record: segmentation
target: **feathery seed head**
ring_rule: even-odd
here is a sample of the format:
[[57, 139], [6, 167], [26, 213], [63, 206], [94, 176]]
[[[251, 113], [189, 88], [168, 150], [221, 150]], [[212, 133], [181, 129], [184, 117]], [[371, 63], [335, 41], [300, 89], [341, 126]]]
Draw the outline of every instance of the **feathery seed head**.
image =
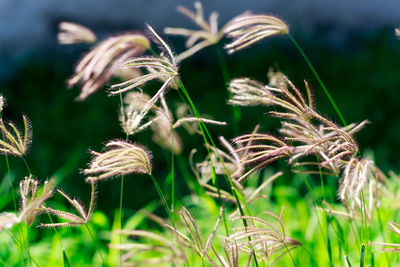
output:
[[19, 190], [21, 197], [20, 209], [17, 214], [13, 213], [4, 213], [0, 214], [0, 231], [6, 229], [11, 228], [14, 224], [18, 224], [24, 221], [27, 225], [31, 225], [42, 210], [45, 201], [50, 198], [53, 194], [53, 189], [54, 181], [46, 181], [40, 191], [39, 185], [39, 181], [32, 178], [32, 176], [27, 176], [20, 182], [19, 186]]
[[47, 207], [42, 207], [42, 212], [46, 212], [68, 221], [64, 222], [56, 223], [40, 224], [39, 227], [49, 228], [79, 226], [85, 224], [89, 221], [92, 215], [94, 208], [95, 196], [96, 192], [95, 187], [95, 183], [92, 181], [90, 181], [91, 185], [91, 192], [89, 208], [87, 211], [86, 209], [81, 201], [77, 199], [73, 199], [61, 190], [57, 188], [57, 192], [65, 198], [77, 211], [78, 215], [68, 212]]
[[223, 209], [221, 206], [219, 216], [213, 230], [204, 243], [202, 234], [198, 226], [196, 221], [190, 212], [183, 206], [179, 213], [180, 221], [186, 229], [188, 234], [186, 236], [184, 233], [169, 225], [166, 225], [167, 228], [173, 232], [176, 237], [178, 243], [185, 247], [189, 248], [191, 250], [199, 256], [203, 258], [206, 257], [209, 250], [211, 246], [213, 239], [220, 224], [223, 213]]
[[252, 216], [240, 216], [234, 219], [235, 221], [242, 220], [246, 220], [248, 225], [245, 227], [237, 227], [234, 233], [229, 236], [226, 241], [235, 244], [241, 250], [251, 255], [255, 249], [255, 255], [266, 262], [268, 262], [272, 257], [278, 259], [290, 251], [290, 250], [302, 245], [300, 242], [292, 238], [286, 237], [285, 228], [282, 219], [282, 214], [278, 216], [270, 212], [265, 211], [264, 213], [268, 215], [278, 223], [258, 217]]
[[75, 23], [67, 22], [63, 22], [59, 24], [59, 32], [57, 36], [58, 40], [60, 44], [68, 44], [83, 43], [81, 42], [88, 43], [95, 43], [96, 41], [96, 37], [94, 33], [89, 29], [81, 25]]
[[263, 84], [257, 81], [246, 78], [242, 78], [240, 79], [233, 79], [230, 83], [228, 89], [232, 94], [231, 98], [228, 103], [234, 105], [244, 106], [265, 105], [269, 105], [272, 103], [272, 99], [273, 95], [271, 91], [266, 88]]
[[128, 67], [146, 70], [147, 73], [121, 83], [117, 84], [111, 86], [110, 93], [112, 95], [120, 94], [140, 86], [152, 80], [158, 80], [164, 83], [151, 101], [153, 105], [159, 98], [161, 94], [165, 93], [168, 87], [176, 89], [178, 88], [179, 80], [177, 61], [171, 49], [167, 44], [154, 30], [150, 25], [147, 25], [147, 32], [150, 39], [158, 45], [163, 52], [159, 57], [149, 56], [137, 57], [124, 63], [121, 67]]
[[338, 194], [339, 198], [349, 211], [350, 215], [353, 216], [357, 214], [361, 211], [364, 218], [369, 222], [372, 218], [372, 213], [378, 206], [383, 184], [386, 179], [385, 175], [377, 168], [371, 160], [365, 159], [353, 158], [347, 162], [344, 169], [343, 175], [340, 181], [340, 186]]
[[30, 175], [20, 182], [19, 187], [20, 192], [21, 196], [21, 204], [19, 214], [18, 216], [20, 221], [25, 221], [30, 226], [35, 220], [37, 216], [41, 211], [40, 209], [44, 204], [46, 200], [53, 196], [54, 180], [49, 181], [51, 182], [45, 181], [41, 192], [38, 192], [40, 181], [33, 179]]
[[151, 166], [151, 154], [144, 148], [138, 145], [119, 140], [112, 140], [105, 145], [106, 151], [102, 153], [92, 151], [93, 156], [94, 156], [87, 169], [83, 170], [83, 173], [88, 176], [87, 181], [97, 181], [117, 176], [127, 175], [133, 173], [151, 174], [152, 169]]
[[24, 132], [23, 136], [21, 133], [12, 122], [7, 122], [7, 127], [2, 118], [0, 118], [0, 131], [4, 137], [4, 140], [0, 140], [0, 154], [8, 154], [17, 156], [22, 157], [27, 151], [29, 147], [31, 140], [31, 127], [28, 119], [24, 114], [23, 116]]
[[293, 148], [281, 140], [273, 136], [266, 134], [256, 133], [252, 133], [236, 137], [233, 141], [236, 145], [240, 146], [234, 151], [237, 153], [242, 153], [240, 160], [243, 165], [256, 165], [253, 167], [247, 172], [238, 179], [239, 182], [255, 171], [260, 169], [281, 158], [289, 157], [293, 149]]
[[198, 30], [193, 30], [182, 28], [176, 28], [168, 27], [164, 29], [164, 33], [171, 35], [182, 36], [187, 38], [185, 45], [188, 49], [177, 56], [177, 62], [181, 61], [186, 58], [189, 57], [205, 47], [213, 45], [219, 42], [223, 36], [223, 31], [218, 31], [218, 12], [211, 12], [208, 23], [204, 18], [202, 6], [200, 2], [195, 2], [196, 13], [182, 6], [177, 6], [177, 10], [189, 18], [201, 28]]
[[280, 87], [283, 82], [284, 84], [285, 80], [285, 76], [282, 72], [278, 71], [276, 71], [271, 67], [269, 69], [267, 74], [269, 82], [268, 81], [268, 86], [273, 87]]
[[1, 94], [0, 96], [0, 113], [1, 113], [5, 105], [5, 99]]
[[7, 229], [9, 229], [15, 224], [21, 223], [17, 215], [13, 213], [8, 212], [4, 212], [0, 214], [0, 231]]
[[[380, 246], [380, 250], [384, 251], [385, 252], [399, 252], [400, 250], [400, 244], [396, 243], [384, 243], [370, 242], [370, 244], [376, 246]], [[400, 235], [400, 224], [397, 223], [392, 221], [388, 223], [389, 227], [388, 225], [389, 230], [393, 232], [398, 235]]]
[[[131, 264], [143, 266], [155, 266], [175, 264], [179, 265], [181, 263], [186, 259], [185, 254], [181, 247], [172, 242], [162, 235], [148, 231], [142, 230], [118, 230], [114, 232], [120, 235], [135, 238], [124, 243], [118, 244], [109, 244], [110, 248], [122, 251], [121, 260], [122, 266], [130, 266]], [[150, 255], [146, 254], [150, 251]]]
[[96, 91], [107, 82], [110, 78], [120, 66], [123, 63], [129, 59], [129, 58], [143, 54], [151, 46], [149, 41], [143, 34], [125, 34], [109, 38], [100, 43], [84, 57], [81, 60], [75, 69], [75, 73], [68, 81], [68, 86], [73, 86], [78, 84], [82, 84], [82, 88], [77, 100], [83, 100]]
[[165, 113], [158, 110], [156, 113], [158, 119], [155, 119], [155, 123], [151, 124], [151, 128], [153, 131], [153, 136], [152, 138], [154, 142], [178, 155], [182, 152], [183, 148], [183, 144], [181, 138], [172, 126], [172, 122], [169, 119]]
[[395, 30], [395, 34], [399, 39], [400, 37], [400, 28], [396, 28]]
[[148, 112], [154, 107], [147, 104], [151, 101], [150, 96], [141, 92], [130, 92], [125, 95], [124, 100], [124, 105], [121, 109], [119, 119], [121, 123], [121, 126], [124, 132], [128, 135], [132, 135], [145, 129], [148, 127], [150, 122], [143, 124], [143, 119], [147, 116]]
[[230, 54], [247, 47], [257, 42], [262, 39], [266, 38], [270, 36], [284, 34], [288, 34], [289, 32], [288, 26], [281, 20], [276, 17], [272, 16], [262, 15], [254, 15], [248, 12], [243, 14], [236, 17], [229, 22], [224, 31], [227, 37], [233, 38], [233, 41], [225, 46]]

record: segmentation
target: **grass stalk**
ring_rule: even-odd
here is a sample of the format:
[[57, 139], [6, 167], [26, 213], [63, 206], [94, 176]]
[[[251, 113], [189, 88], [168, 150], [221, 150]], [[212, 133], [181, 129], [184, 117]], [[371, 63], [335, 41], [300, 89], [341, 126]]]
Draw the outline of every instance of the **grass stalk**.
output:
[[94, 236], [91, 231], [88, 225], [89, 224], [85, 224], [86, 228], [87, 229], [90, 236], [91, 236], [92, 240], [95, 244], [99, 252], [102, 262], [102, 264], [104, 267], [107, 266], [105, 262], [104, 258], [102, 254], [101, 249], [99, 249], [95, 240]]
[[[218, 63], [222, 74], [224, 83], [224, 87], [228, 93], [228, 98], [230, 97], [228, 87], [229, 81], [230, 83], [231, 78], [227, 64], [224, 56], [223, 55], [222, 50], [218, 44], [216, 44], [215, 46], [214, 44], [214, 49], [217, 56]], [[235, 136], [239, 134], [239, 128], [238, 124], [241, 118], [241, 112], [240, 108], [236, 106], [232, 106], [233, 114], [233, 133]]]
[[[207, 145], [209, 140], [214, 148], [216, 148], [215, 142], [213, 140], [208, 130], [206, 125], [200, 120], [200, 116], [198, 111], [182, 82], [180, 80], [180, 89], [190, 105], [195, 115], [198, 120], [199, 127], [206, 145], [208, 151], [209, 153], [209, 149]], [[216, 150], [217, 155], [224, 169], [225, 175], [230, 186], [232, 193], [233, 194], [241, 216], [244, 216], [245, 214], [242, 207], [241, 208], [241, 203], [239, 199], [239, 195], [242, 200], [244, 205], [248, 210], [248, 206], [245, 199], [241, 195], [236, 189], [228, 172], [225, 165], [223, 160], [217, 149]], [[257, 257], [256, 257], [254, 249], [252, 249], [254, 260], [255, 266], [259, 267], [258, 266]], [[242, 219], [243, 224], [246, 229], [248, 226], [246, 219]], [[251, 241], [251, 237], [249, 235], [249, 242]], [[211, 162], [214, 168], [212, 160]]]
[[171, 141], [172, 145], [171, 154], [171, 191], [171, 214], [174, 214], [175, 206], [175, 162], [174, 149], [173, 151], [174, 145], [174, 139], [172, 134], [171, 136]]
[[363, 243], [361, 248], [360, 263], [360, 267], [364, 267], [365, 257], [365, 246]]
[[171, 211], [165, 198], [163, 193], [153, 174], [149, 174], [155, 187], [158, 194], [163, 204], [165, 209], [171, 220], [172, 225], [175, 229], [175, 227], [174, 219], [171, 213]]
[[347, 126], [347, 123], [342, 114], [340, 110], [336, 104], [328, 90], [322, 81], [320, 77], [307, 56], [304, 51], [299, 44], [291, 34], [287, 34], [292, 42], [298, 50], [304, 59], [311, 70], [313, 74], [323, 90], [329, 101], [333, 107], [339, 117], [341, 121], [344, 126]]

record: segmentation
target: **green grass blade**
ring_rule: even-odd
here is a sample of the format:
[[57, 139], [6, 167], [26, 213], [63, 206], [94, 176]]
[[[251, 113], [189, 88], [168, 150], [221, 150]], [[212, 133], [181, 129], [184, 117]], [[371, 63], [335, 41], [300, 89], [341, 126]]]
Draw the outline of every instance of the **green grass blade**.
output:
[[70, 264], [70, 262], [65, 250], [63, 250], [63, 263], [64, 267], [68, 267], [72, 266]]
[[365, 246], [363, 243], [361, 249], [360, 263], [360, 267], [364, 267], [365, 255]]
[[339, 117], [341, 121], [344, 126], [347, 126], [347, 123], [338, 107], [333, 99], [331, 95], [319, 76], [312, 64], [303, 50], [296, 40], [295, 41], [294, 37], [289, 34], [288, 35], [290, 39], [299, 51], [302, 56], [311, 70], [330, 102]]

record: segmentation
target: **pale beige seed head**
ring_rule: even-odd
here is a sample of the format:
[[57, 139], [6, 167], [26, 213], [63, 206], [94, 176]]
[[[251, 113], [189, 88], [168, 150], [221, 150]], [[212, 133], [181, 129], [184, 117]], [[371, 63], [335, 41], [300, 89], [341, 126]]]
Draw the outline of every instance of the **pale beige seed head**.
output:
[[25, 221], [29, 226], [33, 223], [41, 211], [40, 209], [44, 204], [46, 200], [53, 196], [54, 180], [49, 181], [45, 181], [45, 182], [41, 190], [39, 190], [39, 186], [40, 182], [32, 178], [32, 176], [29, 176], [20, 182], [21, 205], [20, 210], [18, 216], [20, 221]]
[[241, 78], [239, 79], [233, 79], [230, 83], [228, 89], [231, 93], [231, 97], [228, 103], [232, 105], [246, 106], [265, 105], [269, 105], [272, 103], [272, 99], [273, 95], [271, 91], [266, 88], [263, 84], [257, 81], [246, 78]]
[[399, 39], [400, 37], [400, 28], [396, 28], [395, 30], [395, 34]]
[[14, 213], [5, 212], [0, 214], [0, 231], [4, 230], [9, 229], [15, 224], [21, 223], [18, 217], [18, 216]]
[[379, 205], [383, 183], [386, 179], [385, 175], [376, 167], [372, 160], [365, 159], [351, 158], [345, 166], [340, 182], [340, 186], [338, 194], [339, 198], [348, 210], [351, 216], [359, 215], [360, 211], [362, 212], [362, 217], [366, 219], [369, 223], [372, 217], [372, 214]]
[[225, 47], [228, 51], [228, 53], [233, 53], [237, 51], [247, 47], [257, 42], [262, 39], [275, 35], [288, 34], [289, 32], [288, 26], [281, 20], [276, 17], [272, 16], [262, 15], [255, 15], [248, 13], [246, 13], [236, 17], [229, 22], [224, 31], [227, 37], [233, 38], [232, 42], [226, 45]]
[[92, 151], [93, 156], [94, 156], [87, 169], [82, 172], [88, 176], [88, 181], [96, 181], [118, 176], [127, 175], [132, 173], [151, 174], [152, 169], [151, 164], [151, 153], [141, 146], [124, 141], [118, 140], [112, 140], [105, 145], [106, 151], [102, 153]]
[[195, 2], [195, 7], [196, 11], [194, 12], [182, 6], [177, 7], [178, 11], [186, 16], [194, 22], [201, 29], [194, 30], [183, 28], [178, 28], [168, 27], [164, 29], [164, 33], [171, 35], [182, 36], [187, 38], [185, 45], [187, 50], [181, 53], [177, 56], [177, 60], [181, 61], [186, 58], [191, 56], [199, 51], [204, 48], [215, 44], [219, 42], [224, 35], [223, 30], [218, 31], [218, 13], [214, 12], [210, 13], [209, 21], [204, 20], [203, 10], [202, 6], [200, 2]]
[[[161, 266], [174, 265], [181, 266], [186, 259], [185, 257], [185, 253], [181, 247], [176, 244], [176, 242], [172, 242], [167, 236], [144, 230], [128, 230], [124, 229], [114, 231], [115, 234], [124, 236], [125, 242], [116, 244], [114, 243], [109, 244], [109, 248], [121, 251], [121, 266], [145, 266]], [[151, 255], [146, 252], [151, 251]], [[145, 257], [141, 255], [145, 253]]]
[[160, 80], [163, 84], [156, 94], [153, 97], [151, 101], [153, 105], [165, 91], [169, 88], [178, 89], [179, 77], [177, 60], [171, 48], [167, 44], [165, 40], [161, 38], [151, 26], [147, 24], [148, 35], [151, 40], [158, 45], [162, 52], [159, 56], [149, 56], [137, 57], [124, 63], [121, 67], [126, 68], [142, 69], [146, 72], [139, 76], [124, 82], [112, 85], [110, 91], [110, 95], [116, 95], [133, 89], [145, 84], [149, 81], [154, 80]]
[[130, 68], [126, 68], [120, 67], [122, 68], [118, 68], [113, 74], [113, 76], [118, 78], [124, 81], [130, 80], [138, 77], [142, 75], [141, 71], [138, 69]]
[[61, 22], [59, 25], [59, 32], [57, 36], [59, 43], [64, 44], [87, 43], [92, 43], [96, 42], [97, 39], [94, 33], [89, 29], [81, 25], [75, 23], [67, 22]]
[[203, 240], [203, 235], [195, 219], [191, 213], [184, 207], [178, 212], [180, 221], [186, 229], [184, 231], [189, 233], [185, 235], [183, 231], [177, 230], [177, 228], [169, 225], [165, 225], [168, 229], [172, 231], [176, 237], [177, 241], [180, 245], [188, 248], [202, 258], [206, 257], [214, 238], [220, 224], [223, 213], [223, 208], [221, 207], [218, 219], [217, 219], [213, 230], [207, 238], [207, 240]]
[[180, 155], [183, 149], [183, 144], [181, 139], [177, 132], [172, 127], [172, 122], [168, 119], [167, 115], [162, 112], [157, 111], [157, 115], [158, 119], [150, 126], [153, 131], [153, 135], [152, 140], [156, 143], [170, 151], [172, 151], [176, 154]]
[[145, 129], [149, 126], [147, 123], [142, 123], [148, 113], [153, 107], [148, 105], [151, 99], [150, 96], [141, 92], [130, 92], [125, 95], [124, 100], [124, 105], [121, 109], [119, 119], [121, 123], [121, 126], [124, 132], [128, 135], [132, 135]]
[[0, 118], [0, 132], [2, 133], [3, 139], [0, 139], [0, 154], [6, 154], [13, 155], [21, 157], [26, 153], [29, 147], [31, 140], [31, 129], [30, 124], [26, 116], [24, 115], [23, 117], [24, 131], [23, 135], [16, 127], [12, 122], [4, 123], [2, 118]]
[[274, 87], [278, 87], [282, 85], [281, 84], [285, 82], [285, 76], [282, 72], [278, 71], [275, 71], [274, 68], [270, 67], [267, 74], [269, 82], [268, 81], [268, 86]]
[[82, 86], [81, 92], [77, 99], [79, 100], [83, 100], [103, 86], [124, 62], [133, 57], [141, 55], [150, 47], [150, 42], [143, 34], [125, 34], [122, 35], [111, 37], [100, 43], [85, 56], [81, 60], [76, 67], [74, 75], [68, 80], [68, 85], [73, 86], [79, 84], [83, 85]]
[[92, 215], [94, 209], [95, 195], [95, 183], [91, 181], [91, 192], [89, 208], [87, 210], [79, 199], [72, 198], [61, 190], [57, 189], [58, 193], [64, 197], [76, 210], [76, 214], [69, 212], [61, 210], [45, 207], [42, 208], [42, 212], [46, 212], [46, 213], [54, 215], [67, 221], [66, 222], [42, 224], [40, 224], [39, 227], [51, 228], [60, 227], [64, 227], [79, 226], [87, 223], [90, 219]]
[[3, 108], [5, 105], [5, 100], [3, 96], [1, 94], [0, 96], [0, 114], [2, 112]]
[[282, 217], [283, 207], [281, 213], [279, 216], [264, 210], [264, 214], [268, 215], [269, 219], [265, 219], [257, 216], [240, 216], [233, 219], [235, 221], [247, 220], [248, 225], [244, 227], [238, 227], [234, 228], [234, 231], [226, 240], [231, 243], [237, 245], [240, 250], [252, 256], [254, 250], [257, 258], [263, 260], [268, 264], [271, 260], [278, 261], [285, 253], [289, 253], [290, 250], [302, 245], [301, 242], [286, 236], [285, 224], [283, 224]]

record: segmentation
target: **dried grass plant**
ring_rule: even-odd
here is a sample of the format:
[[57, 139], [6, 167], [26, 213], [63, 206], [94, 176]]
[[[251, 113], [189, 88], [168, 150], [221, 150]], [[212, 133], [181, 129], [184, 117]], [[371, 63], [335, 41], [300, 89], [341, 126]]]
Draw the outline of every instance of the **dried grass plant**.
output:
[[12, 122], [7, 122], [7, 127], [2, 118], [0, 118], [0, 131], [3, 137], [3, 140], [0, 140], [0, 154], [7, 154], [16, 156], [21, 157], [26, 154], [27, 151], [31, 142], [31, 127], [28, 119], [24, 114], [23, 119], [24, 130], [23, 135]]
[[[385, 197], [395, 200], [399, 193], [390, 191], [389, 180], [372, 159], [362, 156], [354, 135], [367, 125], [369, 121], [347, 124], [320, 78], [301, 48], [290, 34], [288, 25], [282, 20], [273, 16], [244, 13], [230, 20], [225, 26], [218, 28], [218, 13], [212, 12], [206, 21], [201, 3], [195, 1], [195, 12], [179, 5], [178, 10], [194, 22], [200, 28], [196, 30], [169, 27], [164, 30], [166, 34], [186, 37], [186, 50], [176, 56], [166, 39], [149, 25], [145, 34], [137, 32], [112, 36], [100, 41], [80, 60], [68, 82], [69, 86], [81, 86], [81, 91], [77, 99], [84, 100], [104, 86], [115, 75], [121, 80], [107, 90], [110, 96], [120, 96], [119, 119], [125, 139], [113, 139], [106, 142], [102, 152], [90, 151], [92, 157], [86, 168], [81, 171], [91, 188], [88, 209], [80, 200], [71, 197], [61, 189], [55, 189], [54, 180], [44, 182], [42, 187], [32, 174], [24, 157], [31, 141], [31, 129], [27, 117], [23, 116], [23, 133], [11, 122], [4, 122], [0, 116], [0, 153], [5, 155], [11, 186], [12, 182], [8, 154], [22, 158], [29, 174], [18, 184], [21, 201], [19, 210], [0, 213], [0, 231], [13, 231], [13, 226], [22, 223], [32, 226], [41, 214], [48, 214], [51, 222], [40, 222], [39, 227], [50, 228], [86, 226], [95, 244], [99, 243], [88, 226], [94, 212], [97, 183], [116, 177], [121, 177], [120, 205], [112, 231], [99, 237], [110, 238], [109, 248], [120, 253], [120, 266], [182, 265], [200, 262], [204, 265], [237, 267], [242, 266], [275, 265], [285, 257], [297, 266], [291, 252], [303, 244], [298, 240], [287, 236], [295, 229], [292, 222], [283, 224], [283, 207], [279, 216], [265, 210], [266, 201], [272, 194], [266, 191], [284, 173], [273, 168], [262, 177], [257, 172], [270, 166], [273, 162], [284, 159], [293, 172], [303, 176], [319, 174], [321, 178], [331, 176], [337, 177], [337, 197], [341, 205], [325, 201], [319, 201], [310, 188], [314, 207], [322, 209], [325, 217], [316, 219], [323, 235], [332, 266], [332, 258], [330, 229], [334, 230], [339, 240], [343, 232], [338, 219], [346, 218], [358, 227], [361, 250], [361, 260], [363, 266], [366, 243], [378, 247], [383, 251], [400, 251], [400, 245], [396, 243], [371, 242], [373, 236], [365, 234], [366, 229], [372, 229], [377, 210]], [[235, 137], [230, 143], [224, 136], [218, 137], [221, 147], [217, 147], [207, 125], [226, 126], [226, 122], [215, 120], [206, 115], [201, 116], [182, 82], [179, 63], [206, 47], [216, 45], [225, 37], [232, 39], [225, 47], [229, 55], [242, 50], [265, 38], [277, 35], [287, 35], [299, 50], [340, 117], [341, 125], [318, 112], [310, 85], [305, 81], [304, 93], [282, 73], [269, 68], [267, 84], [248, 78], [237, 78], [230, 81], [228, 87], [230, 97], [228, 104], [236, 106], [262, 106], [270, 110], [267, 114], [280, 120], [282, 124], [276, 135], [261, 132], [258, 124], [252, 132]], [[124, 177], [132, 174], [146, 174], [152, 179], [169, 221], [147, 211], [144, 216], [159, 224], [158, 230], [144, 229], [135, 220], [136, 229], [124, 229], [123, 203]], [[153, 175], [153, 165], [163, 165], [158, 162], [152, 163], [152, 152], [131, 140], [136, 140], [136, 134], [151, 130], [152, 140], [163, 149], [170, 151], [171, 170], [167, 176], [172, 190], [165, 195], [166, 183], [161, 187]], [[98, 38], [89, 28], [73, 23], [62, 22], [59, 26], [58, 40], [61, 44], [96, 43]], [[184, 172], [186, 180], [194, 179], [190, 200], [175, 201], [175, 157], [191, 166], [194, 176]], [[205, 156], [198, 162], [193, 158], [198, 149], [193, 149], [189, 156], [185, 154], [185, 143], [178, 128], [182, 126], [191, 134], [199, 134], [203, 139]], [[211, 203], [210, 218], [201, 218], [184, 206], [188, 203], [200, 206], [204, 203]], [[75, 211], [55, 207], [54, 203], [48, 202], [56, 191]], [[175, 90], [186, 102], [174, 109], [169, 92]], [[161, 84], [154, 95], [147, 94], [147, 84], [155, 81]], [[399, 236], [400, 225], [390, 220], [388, 229]], [[29, 241], [24, 244], [22, 237], [18, 240], [29, 258]], [[5, 98], [0, 94], [0, 114], [5, 106]], [[347, 244], [340, 240], [340, 258], [343, 248], [348, 252]], [[65, 267], [68, 260], [60, 238]], [[158, 46], [160, 52], [155, 52], [151, 47], [152, 43]], [[119, 243], [114, 241], [114, 235], [120, 236]], [[104, 266], [106, 261], [98, 249]], [[267, 203], [277, 204], [274, 198]], [[350, 265], [346, 254], [345, 264]], [[222, 186], [220, 176], [225, 178]], [[399, 36], [399, 28], [394, 33]], [[314, 223], [310, 217], [310, 225]]]
[[77, 66], [76, 66], [74, 75], [68, 80], [68, 85], [71, 87], [80, 84], [82, 85], [81, 92], [77, 99], [79, 100], [83, 100], [98, 90], [107, 82], [120, 66], [122, 64], [130, 58], [143, 54], [150, 47], [149, 40], [144, 35], [137, 33], [132, 34], [125, 34], [111, 37], [101, 42], [82, 58]]

